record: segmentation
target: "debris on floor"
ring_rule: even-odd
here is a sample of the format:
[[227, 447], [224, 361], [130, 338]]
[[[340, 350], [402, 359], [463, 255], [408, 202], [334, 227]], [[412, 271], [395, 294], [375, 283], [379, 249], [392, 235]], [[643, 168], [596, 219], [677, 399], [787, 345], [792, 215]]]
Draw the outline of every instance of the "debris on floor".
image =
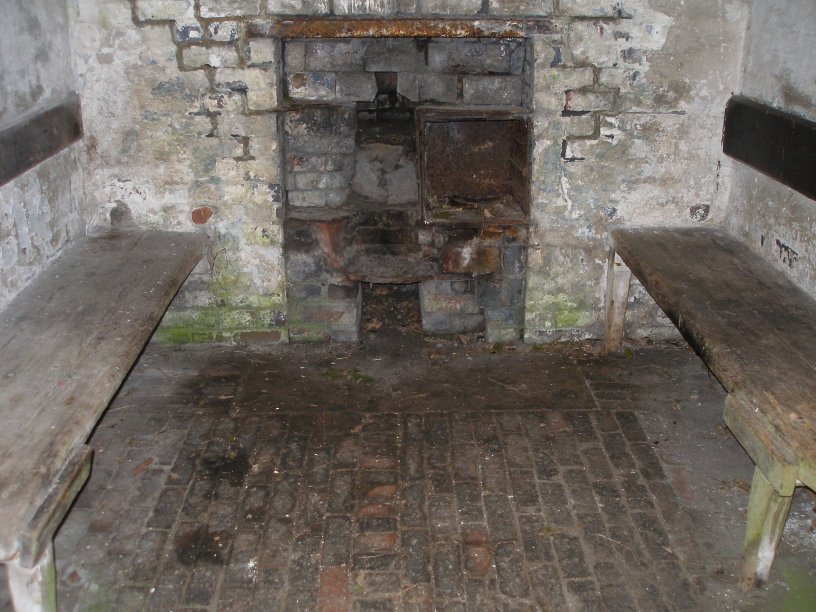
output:
[[55, 539], [60, 610], [315, 610], [319, 609], [390, 610], [783, 610], [775, 604], [804, 601], [813, 592], [816, 550], [811, 497], [798, 492], [768, 587], [746, 595], [738, 591], [737, 576], [752, 462], [731, 436], [713, 432], [721, 422], [723, 391], [684, 347], [633, 348], [630, 356], [600, 356], [591, 344], [497, 347], [455, 337], [425, 338], [416, 333], [383, 333], [387, 325], [414, 326], [407, 291], [381, 306], [370, 299], [367, 319], [385, 322], [356, 345], [288, 345], [259, 350], [217, 346], [168, 347], [151, 343], [89, 441], [96, 451], [92, 475]]

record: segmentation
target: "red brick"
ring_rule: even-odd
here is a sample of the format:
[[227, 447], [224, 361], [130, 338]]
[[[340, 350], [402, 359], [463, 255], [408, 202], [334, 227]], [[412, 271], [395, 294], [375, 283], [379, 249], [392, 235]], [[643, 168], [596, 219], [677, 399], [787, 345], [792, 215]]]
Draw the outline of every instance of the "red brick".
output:
[[489, 538], [486, 528], [482, 527], [467, 528], [463, 533], [463, 540], [466, 545], [484, 546], [488, 544]]
[[501, 260], [498, 249], [494, 247], [484, 247], [467, 245], [467, 247], [446, 247], [441, 254], [441, 259], [443, 270], [449, 273], [492, 273], [501, 270]]
[[395, 496], [396, 492], [396, 485], [390, 484], [385, 485], [379, 485], [374, 487], [367, 492], [366, 496], [369, 498], [391, 498]]
[[387, 533], [371, 533], [358, 535], [355, 539], [355, 549], [360, 552], [366, 552], [384, 550], [391, 550], [395, 548], [398, 538], [397, 534], [392, 531]]
[[319, 612], [346, 612], [350, 607], [348, 577], [348, 569], [344, 566], [331, 566], [322, 569], [319, 577], [318, 608]]
[[490, 551], [485, 545], [466, 545], [464, 550], [465, 554], [465, 569], [472, 575], [476, 577], [484, 577], [490, 569], [492, 562], [492, 556]]
[[200, 225], [206, 224], [208, 220], [213, 216], [213, 210], [209, 207], [200, 207], [192, 210], [191, 216], [193, 223]]
[[391, 516], [393, 513], [391, 506], [384, 504], [369, 504], [360, 509], [357, 514], [360, 518], [376, 516], [377, 517], [384, 517]]
[[339, 222], [324, 222], [317, 225], [317, 237], [318, 243], [326, 257], [331, 268], [336, 269], [342, 266], [341, 259], [337, 252], [338, 250], [339, 237], [343, 229], [343, 224]]

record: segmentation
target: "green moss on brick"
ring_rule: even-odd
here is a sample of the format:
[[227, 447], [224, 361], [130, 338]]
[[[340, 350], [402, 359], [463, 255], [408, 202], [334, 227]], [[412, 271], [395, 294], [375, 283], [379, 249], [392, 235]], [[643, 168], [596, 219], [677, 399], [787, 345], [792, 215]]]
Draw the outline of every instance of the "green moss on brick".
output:
[[549, 327], [558, 329], [576, 327], [584, 325], [589, 321], [589, 314], [588, 309], [582, 301], [575, 302], [567, 295], [562, 293], [556, 294], [531, 295], [528, 291], [528, 297], [526, 309], [529, 318], [543, 315], [544, 319], [549, 321]]
[[[241, 341], [237, 336], [249, 332], [269, 335], [268, 332], [279, 332], [282, 342], [288, 342], [288, 332], [279, 324], [283, 319], [282, 310], [273, 311], [266, 308], [235, 308], [227, 306], [208, 306], [207, 307], [173, 310], [168, 312], [155, 334], [155, 339], [161, 342], [174, 343]], [[246, 338], [253, 337], [247, 334]]]
[[555, 324], [557, 329], [565, 329], [579, 327], [586, 323], [588, 320], [588, 312], [584, 309], [575, 308], [571, 309], [554, 311]]
[[223, 330], [237, 330], [250, 329], [258, 327], [258, 315], [256, 311], [249, 309], [242, 309], [224, 308], [221, 317]]
[[192, 334], [190, 330], [185, 328], [160, 326], [156, 331], [153, 337], [153, 339], [159, 342], [173, 344], [180, 344], [192, 342]]
[[170, 309], [165, 315], [162, 322], [162, 326], [192, 329], [206, 329], [215, 330], [221, 328], [221, 323], [220, 308], [213, 306], [205, 307], [185, 309]]

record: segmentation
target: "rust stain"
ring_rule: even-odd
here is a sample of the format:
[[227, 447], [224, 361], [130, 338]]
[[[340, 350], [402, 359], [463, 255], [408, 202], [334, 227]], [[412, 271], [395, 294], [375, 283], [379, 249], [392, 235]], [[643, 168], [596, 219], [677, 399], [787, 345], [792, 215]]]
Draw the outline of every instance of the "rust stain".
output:
[[339, 235], [342, 230], [342, 223], [336, 222], [324, 222], [318, 224], [317, 233], [318, 242], [321, 248], [328, 259], [331, 267], [335, 269], [342, 267], [342, 263], [336, 251]]
[[481, 228], [477, 238], [481, 241], [497, 241], [501, 239], [504, 235], [505, 231], [502, 227], [496, 226], [490, 226]]
[[382, 37], [407, 38], [521, 38], [534, 34], [547, 34], [556, 32], [552, 21], [545, 19], [515, 20], [488, 19], [476, 20], [426, 19], [364, 19], [308, 18], [304, 19], [274, 21], [267, 24], [253, 24], [253, 32], [278, 38], [339, 38]]
[[132, 470], [132, 475], [137, 476], [148, 468], [153, 462], [153, 458], [148, 458]]
[[209, 207], [204, 206], [194, 209], [191, 214], [191, 218], [194, 223], [200, 225], [205, 224], [211, 218], [213, 214], [213, 210]]
[[500, 268], [500, 258], [498, 249], [471, 243], [466, 246], [454, 246], [448, 245], [443, 248], [440, 259], [442, 270], [447, 273], [488, 273], [497, 272]]

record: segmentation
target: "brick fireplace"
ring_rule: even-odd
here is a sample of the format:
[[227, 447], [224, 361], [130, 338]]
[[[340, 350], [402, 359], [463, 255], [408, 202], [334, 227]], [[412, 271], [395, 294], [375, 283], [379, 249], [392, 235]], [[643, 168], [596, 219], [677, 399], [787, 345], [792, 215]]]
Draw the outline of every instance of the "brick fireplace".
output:
[[418, 284], [424, 331], [431, 333], [484, 332], [490, 342], [519, 339], [523, 324], [523, 295], [530, 185], [529, 45], [524, 38], [437, 38], [387, 37], [294, 39], [283, 41], [284, 137], [285, 182], [284, 253], [286, 264], [289, 331], [290, 339], [358, 340], [362, 304], [360, 283]]
[[[182, 289], [158, 332], [166, 339], [180, 341], [277, 341], [356, 337], [360, 283], [417, 283], [427, 331], [483, 330], [492, 340], [521, 336], [528, 343], [597, 336], [601, 329], [610, 224], [693, 224], [717, 221], [726, 192], [719, 188], [721, 159], [718, 134], [739, 55], [721, 53], [739, 43], [746, 21], [741, 1], [660, 3], [653, 0], [601, 1], [455, 0], [129, 0], [78, 0], [73, 36], [86, 136], [81, 148], [91, 226], [129, 215], [139, 224], [203, 231], [210, 239], [208, 257]], [[466, 140], [480, 122], [512, 137], [529, 156], [502, 153], [495, 168], [487, 157], [462, 159], [438, 146], [439, 156], [422, 157], [422, 142]], [[478, 167], [483, 184], [505, 185], [500, 192], [472, 193], [452, 179], [453, 193], [434, 193], [434, 186], [448, 187], [446, 163]], [[630, 335], [656, 334], [665, 328], [642, 291], [634, 287]]]

